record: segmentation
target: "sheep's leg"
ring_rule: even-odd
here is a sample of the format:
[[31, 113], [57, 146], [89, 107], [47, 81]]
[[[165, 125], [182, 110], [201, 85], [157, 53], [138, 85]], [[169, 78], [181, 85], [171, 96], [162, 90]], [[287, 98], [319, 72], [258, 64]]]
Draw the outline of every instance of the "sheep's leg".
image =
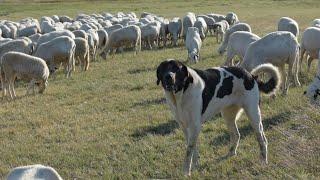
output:
[[15, 77], [14, 77], [10, 79], [9, 82], [9, 89], [11, 90], [11, 94], [10, 95], [11, 99], [13, 99], [17, 96], [16, 95], [14, 87], [14, 83]]
[[1, 83], [3, 94], [3, 99], [6, 95], [7, 87], [6, 83], [7, 84], [5, 81], [4, 74], [2, 74], [1, 77]]
[[285, 67], [284, 64], [280, 66], [279, 65], [279, 70], [281, 74], [282, 82], [281, 80], [282, 86], [282, 94], [285, 95], [287, 94], [288, 87], [287, 86], [287, 75], [285, 71]]
[[300, 60], [299, 65], [297, 63], [297, 67], [298, 65], [299, 67], [298, 68], [298, 72], [299, 70], [301, 74], [302, 70], [302, 63], [304, 55], [306, 51], [305, 49], [301, 47], [300, 58]]
[[307, 61], [308, 65], [307, 71], [310, 72], [311, 64], [313, 60], [314, 59], [310, 56], [309, 56]]
[[227, 53], [226, 60], [224, 64], [224, 66], [231, 66], [235, 63], [233, 63], [234, 52], [233, 54], [232, 50], [228, 50]]

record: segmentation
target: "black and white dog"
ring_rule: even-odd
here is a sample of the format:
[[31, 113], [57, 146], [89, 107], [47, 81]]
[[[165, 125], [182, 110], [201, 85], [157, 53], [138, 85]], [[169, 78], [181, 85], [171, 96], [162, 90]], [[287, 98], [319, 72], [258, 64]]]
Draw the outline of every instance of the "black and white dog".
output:
[[[166, 99], [176, 120], [183, 131], [187, 142], [187, 147], [186, 158], [184, 164], [184, 171], [185, 175], [191, 175], [191, 169], [197, 165], [199, 156], [197, 148], [197, 139], [200, 132], [202, 123], [216, 114], [220, 112], [225, 120], [231, 135], [230, 137], [231, 145], [229, 155], [235, 155], [239, 143], [240, 135], [236, 123], [238, 116], [239, 118], [243, 109], [246, 113], [256, 134], [260, 146], [261, 154], [263, 161], [267, 164], [267, 140], [264, 134], [259, 105], [260, 91], [267, 94], [271, 94], [278, 89], [280, 82], [280, 77], [278, 69], [270, 64], [264, 64], [257, 67], [250, 73], [243, 69], [238, 67], [218, 67], [205, 70], [200, 70], [189, 68], [179, 61], [170, 59], [163, 62], [157, 67], [157, 85], [161, 82], [165, 93]], [[259, 73], [267, 73], [272, 77], [265, 83], [257, 79]]]

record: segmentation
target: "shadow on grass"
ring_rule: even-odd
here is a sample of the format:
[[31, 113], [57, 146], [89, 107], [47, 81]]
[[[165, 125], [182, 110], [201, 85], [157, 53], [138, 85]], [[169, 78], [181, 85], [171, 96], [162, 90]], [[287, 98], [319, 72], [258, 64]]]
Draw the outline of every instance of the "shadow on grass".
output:
[[137, 129], [132, 135], [131, 133], [131, 137], [137, 140], [139, 140], [148, 135], [148, 134], [153, 135], [158, 135], [163, 136], [171, 134], [177, 127], [178, 129], [178, 124], [173, 120], [172, 120], [165, 123], [159, 124], [155, 126], [148, 126]]
[[144, 67], [142, 68], [132, 69], [128, 70], [128, 73], [131, 74], [137, 74], [145, 72], [154, 71], [155, 72], [156, 71], [156, 67]]
[[[267, 130], [272, 129], [272, 127], [286, 122], [290, 120], [291, 114], [291, 112], [290, 111], [286, 111], [275, 116], [265, 119], [262, 120], [265, 132]], [[210, 145], [214, 146], [218, 146], [227, 145], [229, 142], [230, 136], [228, 131], [225, 131], [224, 133], [214, 138], [210, 144]], [[240, 139], [241, 138], [245, 137], [253, 133], [253, 130], [250, 124], [249, 122], [249, 124], [243, 127], [239, 128], [240, 135]]]
[[166, 99], [164, 98], [158, 98], [156, 99], [150, 99], [144, 100], [140, 102], [137, 102], [132, 105], [131, 108], [140, 107], [145, 107], [151, 105], [155, 105], [162, 104], [166, 103]]

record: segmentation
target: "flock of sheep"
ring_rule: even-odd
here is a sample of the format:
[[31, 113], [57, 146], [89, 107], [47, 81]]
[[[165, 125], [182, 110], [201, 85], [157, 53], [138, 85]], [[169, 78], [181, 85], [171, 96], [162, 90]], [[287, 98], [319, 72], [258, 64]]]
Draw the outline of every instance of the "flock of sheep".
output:
[[[183, 18], [175, 17], [170, 20], [150, 13], [142, 13], [139, 19], [134, 12], [126, 14], [120, 12], [113, 15], [109, 13], [85, 15], [87, 14], [80, 14], [73, 19], [67, 16], [45, 16], [40, 19], [28, 18], [15, 22], [6, 20], [0, 21], [0, 34], [1, 80], [4, 97], [8, 93], [12, 99], [16, 97], [14, 86], [14, 82], [17, 78], [30, 82], [26, 93], [35, 92], [35, 86], [39, 86], [39, 92], [43, 93], [48, 83], [49, 74], [53, 76], [60, 66], [64, 67], [66, 77], [70, 77], [77, 63], [82, 71], [88, 70], [90, 61], [96, 61], [98, 55], [105, 59], [116, 51], [121, 52], [125, 49], [133, 49], [136, 54], [143, 49], [151, 49], [161, 47], [166, 47], [169, 43], [173, 46], [177, 46], [180, 38], [184, 43], [188, 53], [188, 59], [195, 63], [202, 59], [200, 55], [202, 42], [209, 36], [215, 36], [217, 43], [221, 43], [217, 53], [221, 55], [226, 52], [226, 59], [225, 66], [238, 65], [250, 71], [260, 64], [270, 63], [278, 67], [282, 76], [282, 90], [285, 95], [289, 86], [287, 78], [289, 82], [293, 81], [294, 85], [299, 86], [298, 74], [304, 54], [308, 54], [308, 68], [313, 59], [318, 59], [320, 47], [320, 19], [313, 20], [312, 27], [307, 28], [302, 35], [301, 45], [297, 40], [299, 33], [298, 23], [293, 19], [286, 17], [280, 19], [278, 25], [278, 31], [270, 33], [261, 38], [253, 33], [249, 24], [240, 22], [236, 14], [231, 12], [225, 15], [216, 14], [198, 15], [187, 13]], [[315, 101], [320, 94], [320, 65], [319, 65], [316, 78], [305, 93]], [[232, 61], [236, 55], [241, 60], [236, 64]], [[288, 76], [285, 70], [285, 64], [289, 65]], [[17, 172], [13, 170], [13, 177], [17, 177]], [[24, 172], [19, 170], [20, 176]]]

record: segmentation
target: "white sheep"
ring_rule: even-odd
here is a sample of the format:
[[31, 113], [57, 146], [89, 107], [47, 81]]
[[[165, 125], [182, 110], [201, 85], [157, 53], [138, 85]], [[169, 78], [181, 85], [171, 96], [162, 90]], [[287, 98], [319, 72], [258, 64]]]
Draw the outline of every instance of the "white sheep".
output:
[[99, 29], [101, 30], [97, 30], [96, 32], [98, 35], [99, 40], [97, 48], [98, 51], [97, 54], [100, 54], [105, 48], [107, 44], [108, 40], [109, 39], [108, 34], [104, 29]]
[[56, 28], [52, 22], [48, 21], [42, 21], [40, 25], [41, 32], [45, 34], [48, 33], [55, 31], [56, 31]]
[[278, 67], [282, 77], [282, 90], [283, 94], [287, 94], [288, 88], [289, 86], [287, 82], [287, 76], [285, 70], [285, 64], [289, 64], [288, 77], [289, 77], [288, 81], [291, 82], [294, 80], [294, 86], [300, 86], [300, 83], [298, 79], [298, 70], [299, 48], [299, 44], [295, 36], [291, 32], [283, 31], [278, 31], [274, 32], [268, 34], [262, 38], [250, 44], [245, 54], [245, 56], [240, 66], [244, 68], [250, 72], [256, 67], [261, 64], [270, 63]]
[[320, 19], [314, 19], [311, 24], [311, 26], [320, 28]]
[[36, 83], [39, 87], [39, 93], [43, 93], [47, 86], [48, 82], [47, 82], [49, 75], [49, 70], [44, 60], [33, 56], [29, 55], [23, 53], [10, 51], [4, 54], [1, 59], [1, 79], [3, 90], [3, 98], [6, 94], [7, 89], [12, 100], [17, 96], [14, 89], [14, 82], [17, 77], [30, 82], [26, 94], [28, 95], [31, 88], [35, 94], [34, 87]]
[[38, 39], [37, 43], [37, 47], [41, 45], [41, 44], [49, 41], [55, 38], [63, 36], [67, 36], [73, 39], [75, 38], [75, 36], [71, 31], [67, 30], [63, 30], [61, 31], [54, 31], [43, 35]]
[[226, 32], [224, 36], [224, 37], [223, 41], [218, 50], [218, 53], [221, 55], [225, 52], [228, 44], [229, 38], [229, 36], [233, 33], [237, 31], [244, 31], [251, 32], [251, 28], [248, 24], [244, 23], [239, 23], [237, 24], [236, 24], [230, 27]]
[[188, 30], [186, 40], [186, 46], [188, 53], [188, 58], [191, 62], [196, 63], [199, 61], [200, 57], [200, 51], [202, 43], [198, 28], [194, 27], [189, 27]]
[[301, 69], [301, 64], [303, 60], [304, 55], [306, 52], [308, 56], [309, 54], [309, 57], [307, 61], [308, 67], [308, 71], [309, 71], [311, 64], [312, 60], [314, 59], [318, 59], [319, 55], [320, 45], [320, 28], [314, 27], [310, 27], [306, 29], [305, 30], [302, 35], [301, 44], [300, 63], [300, 71]]
[[38, 43], [37, 42], [42, 35], [43, 34], [37, 33], [35, 34], [34, 34], [30, 36], [29, 35], [29, 39], [34, 43]]
[[39, 28], [35, 25], [31, 26], [30, 26], [20, 29], [19, 30], [17, 35], [19, 36], [17, 37], [24, 37], [22, 36], [27, 37], [33, 35], [39, 32], [38, 29]]
[[225, 18], [226, 20], [229, 24], [231, 26], [238, 23], [239, 21], [238, 17], [234, 12], [231, 12], [227, 13]]
[[80, 37], [85, 39], [88, 40], [88, 36], [86, 32], [83, 30], [74, 30], [76, 31], [71, 31], [74, 33], [75, 37]]
[[297, 22], [291, 18], [287, 17], [284, 17], [280, 18], [280, 19], [278, 23], [278, 31], [288, 31], [292, 33], [297, 37], [298, 37], [299, 33], [299, 27]]
[[35, 48], [33, 43], [31, 43], [24, 39], [15, 39], [17, 40], [12, 40], [2, 44], [0, 47], [0, 57], [5, 53], [10, 52], [8, 51], [12, 51], [21, 52], [27, 54], [32, 54]]
[[59, 67], [61, 63], [64, 65], [65, 69], [65, 74], [67, 78], [71, 76], [71, 72], [75, 67], [74, 55], [76, 46], [74, 40], [71, 38], [67, 36], [62, 36], [53, 39], [47, 42], [43, 43], [39, 46], [38, 47], [34, 54], [34, 56], [39, 57], [45, 60], [48, 65], [50, 72], [50, 73], [54, 73]]
[[213, 18], [206, 15], [199, 15], [196, 17], [202, 17], [205, 21], [207, 25], [208, 31], [209, 31], [211, 35], [213, 35], [213, 31], [214, 33], [213, 28], [213, 27], [215, 23], [215, 20]]
[[90, 58], [89, 52], [89, 48], [88, 41], [86, 39], [79, 37], [78, 37], [74, 39], [76, 45], [75, 52], [75, 59], [80, 65], [82, 71], [84, 71], [88, 70], [89, 66]]
[[182, 36], [185, 41], [186, 39], [187, 32], [189, 27], [193, 27], [196, 20], [195, 14], [190, 12], [188, 12], [186, 16], [184, 16], [182, 23]]
[[180, 18], [176, 17], [174, 18], [169, 22], [168, 27], [169, 34], [171, 35], [172, 40], [172, 44], [175, 46], [179, 45], [178, 44], [178, 40], [180, 37], [181, 32], [182, 28], [182, 23]]
[[232, 61], [234, 57], [234, 56], [238, 56], [239, 59], [240, 57], [240, 62], [242, 61], [245, 55], [246, 51], [248, 47], [251, 43], [256, 41], [260, 39], [260, 37], [250, 32], [242, 31], [238, 31], [240, 32], [234, 32], [229, 38], [227, 49], [226, 57], [226, 61], [224, 65], [229, 66], [235, 65], [234, 64]]
[[223, 42], [223, 40], [227, 30], [229, 29], [229, 23], [225, 20], [221, 20], [223, 21], [216, 22], [213, 26], [214, 35], [216, 36], [216, 40], [218, 44], [219, 42], [219, 35], [220, 37], [220, 42]]
[[133, 45], [135, 49], [135, 54], [136, 54], [141, 51], [141, 31], [139, 27], [134, 25], [129, 25], [131, 26], [126, 27], [116, 30], [110, 34], [108, 42], [106, 48], [100, 55], [102, 58], [106, 59], [107, 55], [107, 53], [110, 51], [113, 55], [113, 50], [128, 45], [126, 46], [131, 46]]
[[160, 33], [161, 24], [158, 22], [154, 22], [146, 25], [144, 25], [140, 27], [141, 31], [141, 41], [144, 42], [145, 47], [149, 47], [147, 48], [152, 49], [152, 46], [155, 46], [154, 42], [156, 42], [157, 45], [159, 43], [157, 43]]
[[208, 28], [205, 20], [203, 20], [205, 19], [201, 17], [197, 17], [195, 23], [194, 22], [194, 27], [197, 27], [198, 28], [201, 39], [204, 40], [207, 34], [208, 30]]
[[7, 177], [7, 180], [62, 180], [62, 178], [55, 169], [49, 166], [39, 165], [41, 164], [35, 164], [37, 165], [33, 165], [23, 166], [17, 167], [11, 170]]

